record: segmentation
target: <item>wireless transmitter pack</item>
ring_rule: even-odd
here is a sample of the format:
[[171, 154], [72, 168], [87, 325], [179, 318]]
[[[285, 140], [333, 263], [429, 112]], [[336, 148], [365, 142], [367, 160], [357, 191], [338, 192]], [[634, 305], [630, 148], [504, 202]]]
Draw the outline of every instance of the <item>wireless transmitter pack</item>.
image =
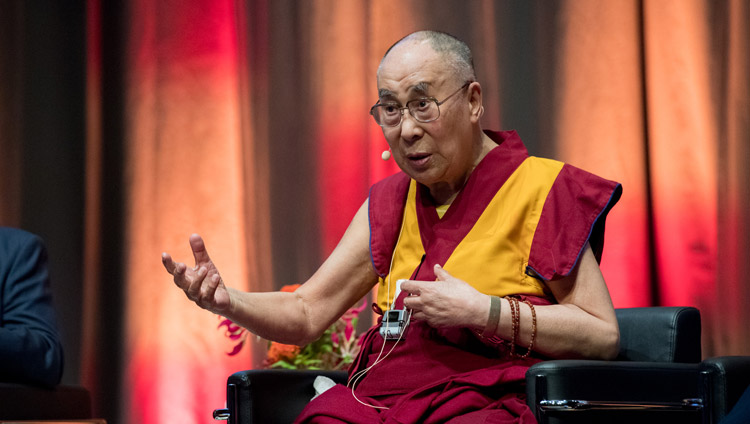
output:
[[[381, 326], [379, 331], [381, 336], [387, 341], [392, 340], [404, 339], [406, 330], [408, 326], [408, 314], [404, 307], [403, 309], [392, 309], [387, 310], [381, 322]], [[401, 279], [397, 281], [396, 290], [394, 300], [391, 309], [395, 305], [396, 300], [400, 294], [401, 290], [401, 283], [406, 280]]]

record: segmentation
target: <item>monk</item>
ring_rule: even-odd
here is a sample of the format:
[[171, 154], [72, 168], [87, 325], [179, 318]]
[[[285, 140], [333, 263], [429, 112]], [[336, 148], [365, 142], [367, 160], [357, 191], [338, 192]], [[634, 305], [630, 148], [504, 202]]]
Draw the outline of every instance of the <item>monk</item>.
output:
[[619, 331], [611, 299], [599, 266], [603, 246], [604, 219], [621, 194], [621, 186], [561, 162], [529, 156], [518, 134], [512, 131], [485, 131], [481, 128], [482, 88], [475, 75], [471, 52], [465, 43], [448, 34], [422, 30], [402, 38], [387, 51], [377, 71], [378, 101], [369, 112], [382, 130], [392, 156], [402, 171], [374, 185], [333, 253], [296, 292], [248, 293], [226, 286], [198, 234], [189, 237], [196, 264], [191, 268], [163, 253], [162, 262], [176, 284], [196, 305], [228, 318], [264, 338], [284, 343], [303, 345], [318, 338], [333, 322], [377, 285], [376, 311], [383, 313], [386, 327], [394, 318], [386, 310], [400, 311], [405, 330], [382, 335], [378, 324], [365, 335], [361, 352], [351, 369], [349, 386], [338, 385], [312, 401], [297, 422], [322, 423], [536, 422], [525, 402], [523, 382], [527, 367], [545, 358], [615, 358], [619, 345]]

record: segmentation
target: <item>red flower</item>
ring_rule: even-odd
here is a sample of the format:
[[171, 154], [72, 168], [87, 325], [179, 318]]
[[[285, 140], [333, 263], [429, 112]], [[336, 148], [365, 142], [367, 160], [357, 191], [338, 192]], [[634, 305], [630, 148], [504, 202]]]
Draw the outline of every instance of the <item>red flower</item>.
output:
[[272, 364], [281, 360], [292, 361], [299, 352], [301, 347], [295, 345], [291, 345], [274, 342], [271, 342], [267, 353], [267, 357], [266, 361], [268, 364]]
[[237, 343], [231, 351], [227, 353], [229, 356], [233, 356], [239, 353], [243, 346], [249, 332], [244, 328], [236, 324], [232, 321], [228, 319], [222, 319], [219, 324], [218, 328], [226, 327], [225, 336], [233, 341], [237, 341]]

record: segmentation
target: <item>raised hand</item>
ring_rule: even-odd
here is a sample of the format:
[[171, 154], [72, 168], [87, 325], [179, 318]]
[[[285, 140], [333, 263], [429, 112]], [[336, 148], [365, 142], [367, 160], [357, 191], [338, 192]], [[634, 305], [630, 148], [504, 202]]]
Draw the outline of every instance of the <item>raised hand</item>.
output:
[[404, 306], [412, 311], [412, 318], [426, 321], [429, 325], [435, 328], [456, 327], [483, 328], [485, 324], [490, 305], [489, 297], [481, 293], [465, 282], [452, 276], [439, 265], [435, 265], [434, 272], [438, 281], [417, 281], [411, 280], [403, 282], [401, 289], [411, 295], [404, 299]]
[[173, 261], [170, 255], [166, 253], [162, 253], [162, 261], [166, 269], [173, 277], [175, 284], [184, 291], [187, 297], [201, 307], [218, 314], [228, 311], [231, 301], [229, 293], [223, 282], [219, 273], [209, 256], [202, 238], [197, 234], [192, 234], [189, 240], [195, 261], [195, 267], [188, 268], [186, 264]]

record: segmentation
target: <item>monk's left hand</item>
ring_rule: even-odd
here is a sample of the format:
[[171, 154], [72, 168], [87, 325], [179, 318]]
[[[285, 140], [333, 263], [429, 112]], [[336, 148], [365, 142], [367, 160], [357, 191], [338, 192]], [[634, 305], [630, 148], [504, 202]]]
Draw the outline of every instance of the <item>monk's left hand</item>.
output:
[[420, 281], [410, 280], [402, 282], [401, 289], [410, 295], [404, 299], [404, 306], [412, 311], [412, 318], [425, 321], [434, 328], [457, 327], [484, 328], [490, 307], [490, 297], [481, 293], [467, 283], [452, 276], [439, 265], [435, 265], [434, 272], [438, 281]]

